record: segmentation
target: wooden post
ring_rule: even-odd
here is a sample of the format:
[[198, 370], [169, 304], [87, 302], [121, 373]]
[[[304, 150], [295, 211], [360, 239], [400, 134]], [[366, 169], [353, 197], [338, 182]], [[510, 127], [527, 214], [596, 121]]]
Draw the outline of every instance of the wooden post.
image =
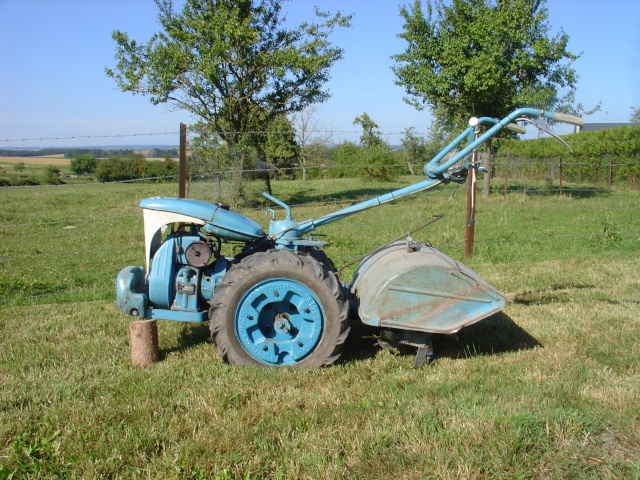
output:
[[561, 196], [563, 192], [563, 166], [562, 161], [561, 159], [558, 165], [559, 165], [559, 192]]
[[186, 171], [186, 124], [180, 122], [180, 138], [179, 161], [179, 198], [185, 198]]
[[505, 199], [507, 198], [508, 180], [508, 173], [509, 163], [510, 151], [507, 151], [507, 153], [505, 159], [504, 181], [504, 185], [503, 198]]
[[156, 320], [142, 320], [130, 322], [131, 354], [132, 364], [146, 367], [151, 364], [159, 361], [160, 357], [159, 352], [157, 326]]
[[[476, 195], [477, 173], [478, 164], [477, 149], [472, 152], [472, 154], [470, 166], [468, 171], [467, 184], [467, 216], [465, 232], [465, 247], [464, 258], [470, 258], [473, 254], [474, 235], [475, 223], [475, 211]], [[476, 139], [478, 135], [476, 131]]]

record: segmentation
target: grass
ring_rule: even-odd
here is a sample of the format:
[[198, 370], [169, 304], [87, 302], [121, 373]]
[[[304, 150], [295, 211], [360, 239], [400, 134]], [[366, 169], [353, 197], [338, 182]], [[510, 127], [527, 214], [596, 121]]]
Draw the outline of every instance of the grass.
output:
[[[514, 301], [501, 313], [463, 330], [457, 337], [435, 337], [438, 360], [433, 367], [412, 370], [413, 355], [377, 349], [368, 328], [356, 325], [342, 360], [331, 368], [309, 371], [275, 370], [229, 367], [221, 362], [209, 340], [207, 325], [159, 322], [161, 362], [143, 370], [130, 365], [128, 318], [114, 307], [114, 277], [123, 266], [143, 263], [142, 220], [138, 200], [153, 195], [175, 195], [176, 185], [101, 185], [78, 187], [49, 187], [1, 190], [0, 228], [2, 265], [0, 304], [0, 478], [203, 478], [226, 479], [452, 478], [640, 478], [640, 343], [640, 219], [636, 191], [566, 189], [561, 196], [520, 192], [478, 199], [475, 256], [466, 263]], [[338, 266], [428, 220], [434, 212], [446, 217], [413, 237], [430, 242], [462, 261], [465, 213], [464, 191], [443, 187], [324, 227], [328, 253]], [[390, 189], [389, 185], [345, 180], [275, 183], [274, 195], [297, 206], [293, 212], [295, 219], [313, 218]], [[242, 211], [266, 226], [263, 207]], [[348, 281], [355, 266], [342, 274]], [[390, 188], [408, 184], [403, 178]]]

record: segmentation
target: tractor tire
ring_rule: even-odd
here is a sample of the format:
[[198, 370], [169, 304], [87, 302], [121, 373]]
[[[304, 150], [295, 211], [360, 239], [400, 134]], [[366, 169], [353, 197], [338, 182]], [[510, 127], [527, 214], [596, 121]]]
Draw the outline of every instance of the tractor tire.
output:
[[313, 247], [306, 252], [313, 258], [317, 261], [325, 266], [328, 270], [337, 274], [337, 270], [332, 260], [328, 257], [324, 251], [315, 247]]
[[210, 327], [212, 338], [223, 360], [231, 365], [270, 366], [320, 367], [330, 365], [339, 358], [350, 330], [349, 307], [346, 292], [335, 273], [309, 255], [284, 249], [252, 254], [230, 269], [216, 287], [211, 303], [210, 316]]

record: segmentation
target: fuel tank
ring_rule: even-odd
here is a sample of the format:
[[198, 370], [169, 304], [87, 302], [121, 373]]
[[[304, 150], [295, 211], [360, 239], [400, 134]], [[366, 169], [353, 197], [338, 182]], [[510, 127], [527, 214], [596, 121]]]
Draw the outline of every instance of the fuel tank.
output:
[[372, 326], [444, 334], [450, 334], [502, 310], [505, 305], [505, 297], [484, 281], [478, 274], [432, 246], [408, 241], [399, 241], [383, 248], [364, 259], [355, 273], [351, 289], [362, 322]]
[[252, 241], [262, 238], [266, 235], [259, 224], [244, 216], [219, 205], [197, 200], [180, 198], [158, 197], [154, 197], [143, 200], [139, 206], [146, 210], [188, 216], [202, 221], [205, 234], [214, 235], [228, 240], [243, 241]]

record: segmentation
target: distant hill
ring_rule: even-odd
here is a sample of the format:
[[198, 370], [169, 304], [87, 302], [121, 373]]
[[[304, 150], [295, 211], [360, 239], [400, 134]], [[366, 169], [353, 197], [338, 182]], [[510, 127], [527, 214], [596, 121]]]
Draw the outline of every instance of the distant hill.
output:
[[36, 156], [63, 155], [67, 158], [72, 158], [79, 155], [86, 154], [90, 154], [100, 158], [126, 155], [138, 152], [154, 152], [154, 156], [158, 157], [162, 156], [177, 157], [179, 147], [172, 145], [114, 145], [108, 146], [67, 147], [57, 147], [31, 148], [27, 147], [11, 148], [0, 148], [0, 157], [27, 157]]

